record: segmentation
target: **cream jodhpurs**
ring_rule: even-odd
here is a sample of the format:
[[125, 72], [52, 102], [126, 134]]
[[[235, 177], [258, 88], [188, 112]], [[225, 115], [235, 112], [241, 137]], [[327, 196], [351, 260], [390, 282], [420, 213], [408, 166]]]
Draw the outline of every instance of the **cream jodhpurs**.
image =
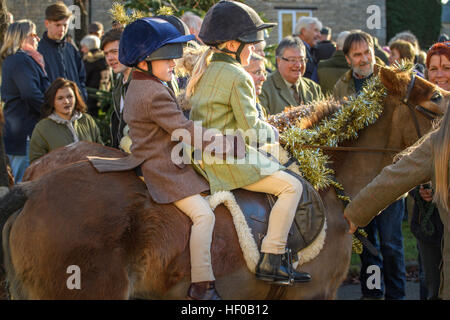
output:
[[212, 268], [211, 261], [211, 255], [210, 251], [215, 220], [215, 216], [207, 201], [198, 194], [175, 201], [174, 205], [184, 213], [192, 220], [193, 224], [191, 229], [190, 244], [191, 270], [191, 282], [215, 281], [215, 279]]
[[301, 182], [293, 176], [283, 171], [278, 171], [252, 184], [246, 186], [241, 188], [251, 191], [268, 193], [278, 197], [270, 213], [268, 229], [267, 233], [263, 240], [261, 247], [261, 252], [276, 254], [281, 254], [285, 253], [289, 230], [290, 230], [303, 189]]

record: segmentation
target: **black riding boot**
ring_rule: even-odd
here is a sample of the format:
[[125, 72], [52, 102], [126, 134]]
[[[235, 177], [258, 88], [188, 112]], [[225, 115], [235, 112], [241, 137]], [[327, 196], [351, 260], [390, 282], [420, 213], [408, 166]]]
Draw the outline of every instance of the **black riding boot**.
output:
[[310, 282], [311, 278], [310, 274], [302, 272], [298, 272], [293, 269], [290, 257], [290, 253], [286, 252], [285, 254], [279, 254], [261, 253], [260, 259], [256, 268], [256, 277], [261, 280], [272, 282], [276, 284], [285, 285], [291, 285], [295, 283]]

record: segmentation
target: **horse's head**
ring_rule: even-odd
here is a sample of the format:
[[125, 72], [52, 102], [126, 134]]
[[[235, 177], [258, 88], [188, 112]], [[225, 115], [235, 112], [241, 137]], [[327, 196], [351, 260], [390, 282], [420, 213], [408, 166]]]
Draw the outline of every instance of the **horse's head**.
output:
[[393, 107], [390, 138], [390, 146], [402, 149], [414, 143], [418, 138], [426, 133], [432, 126], [432, 120], [442, 115], [445, 111], [450, 100], [450, 93], [409, 71], [401, 71], [396, 68], [377, 66], [375, 68], [375, 72], [379, 77], [381, 81], [386, 88], [389, 96], [384, 105]]
[[378, 75], [381, 81], [386, 88], [390, 96], [398, 99], [400, 102], [407, 103], [413, 106], [418, 110], [425, 113], [429, 112], [429, 115], [443, 115], [450, 100], [450, 92], [442, 89], [428, 81], [420, 77], [412, 75], [410, 71], [401, 71], [397, 69], [385, 67], [379, 65], [375, 65], [375, 74]]

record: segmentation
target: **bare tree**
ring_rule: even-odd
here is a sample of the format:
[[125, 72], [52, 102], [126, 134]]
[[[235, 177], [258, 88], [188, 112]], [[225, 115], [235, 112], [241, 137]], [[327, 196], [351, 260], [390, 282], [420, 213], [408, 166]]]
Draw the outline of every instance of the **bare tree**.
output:
[[9, 23], [8, 11], [7, 9], [6, 0], [0, 0], [0, 36], [1, 42], [3, 42], [3, 38]]
[[87, 8], [89, 4], [90, 6], [90, 1], [88, 0], [74, 0], [74, 5], [78, 6], [80, 9], [80, 29], [75, 29], [75, 41], [78, 45], [79, 44], [83, 37], [88, 34], [88, 13]]

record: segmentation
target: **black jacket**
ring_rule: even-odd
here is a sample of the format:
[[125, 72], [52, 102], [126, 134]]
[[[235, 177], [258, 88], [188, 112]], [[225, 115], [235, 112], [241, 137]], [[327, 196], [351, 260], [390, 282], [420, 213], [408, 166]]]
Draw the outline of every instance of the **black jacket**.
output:
[[45, 66], [50, 82], [52, 82], [59, 77], [63, 77], [76, 83], [80, 90], [86, 102], [87, 100], [87, 92], [85, 84], [86, 76], [85, 68], [81, 57], [79, 53], [73, 45], [64, 41], [65, 40], [58, 41], [48, 38], [47, 32], [44, 32], [43, 36], [38, 46], [38, 51], [43, 55], [45, 62]]
[[2, 69], [1, 97], [4, 104], [3, 110], [5, 121], [3, 132], [3, 137], [6, 153], [12, 155], [26, 155], [26, 141], [30, 138], [35, 125], [39, 121], [42, 105], [44, 101], [44, 93], [49, 85], [48, 79], [41, 67], [28, 54], [20, 49], [17, 53], [9, 56], [3, 61]]
[[[83, 59], [84, 64], [86, 72], [86, 87], [99, 90], [102, 78], [102, 72], [108, 69], [104, 56], [103, 52], [99, 49], [92, 49]], [[97, 106], [98, 101], [95, 97], [90, 96], [87, 101], [88, 111], [92, 116], [96, 117], [98, 116], [99, 106]]]

